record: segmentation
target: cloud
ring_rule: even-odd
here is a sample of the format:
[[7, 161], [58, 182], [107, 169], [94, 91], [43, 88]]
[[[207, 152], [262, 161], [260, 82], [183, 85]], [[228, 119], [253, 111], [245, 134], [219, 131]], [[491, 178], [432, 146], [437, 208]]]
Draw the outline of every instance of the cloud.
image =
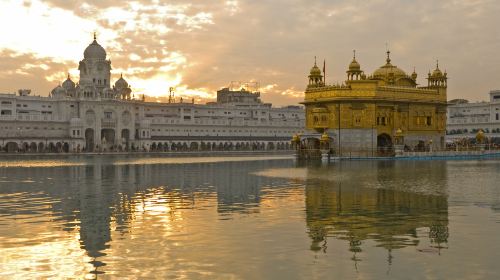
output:
[[[22, 88], [33, 88], [32, 95], [48, 95], [51, 89], [57, 86], [58, 80], [63, 80], [66, 76], [66, 69], [68, 68], [68, 64], [66, 63], [55, 61], [50, 58], [42, 58], [27, 54], [21, 54], [11, 50], [0, 50], [0, 65], [3, 65], [0, 69], [0, 83], [3, 87], [2, 92], [8, 92], [13, 93]], [[54, 73], [53, 75], [47, 76], [47, 73]]]
[[[386, 42], [392, 52], [391, 56], [394, 64], [410, 73], [415, 67], [419, 75], [418, 83], [425, 84], [426, 71], [434, 69], [436, 59], [440, 59], [440, 66], [449, 72], [449, 98], [485, 99], [487, 91], [499, 86], [496, 81], [500, 68], [500, 57], [495, 53], [500, 47], [500, 39], [496, 34], [500, 4], [492, 0], [458, 0], [437, 2], [429, 0], [316, 1], [294, 0], [252, 1], [248, 0], [216, 1], [195, 0], [191, 1], [172, 0], [167, 2], [151, 0], [126, 1], [90, 0], [83, 1], [41, 0], [25, 1], [24, 5], [8, 0], [2, 5], [17, 17], [27, 21], [20, 30], [9, 32], [0, 48], [66, 62], [70, 59], [74, 62], [68, 65], [73, 72], [81, 58], [83, 50], [91, 41], [91, 33], [97, 29], [99, 42], [105, 47], [112, 61], [115, 77], [121, 72], [138, 91], [157, 96], [167, 94], [169, 85], [173, 85], [187, 95], [196, 93], [207, 98], [217, 90], [233, 81], [258, 81], [263, 85], [275, 85], [272, 90], [263, 89], [263, 99], [282, 105], [299, 102], [307, 81], [307, 76], [315, 55], [321, 60], [327, 59], [327, 83], [343, 82], [346, 76], [345, 72], [355, 49], [363, 70], [370, 74], [385, 62]], [[37, 34], [36, 39], [23, 40], [32, 34], [32, 27]], [[55, 68], [46, 69], [46, 76], [54, 75]], [[0, 70], [5, 70], [7, 66], [2, 65]]]

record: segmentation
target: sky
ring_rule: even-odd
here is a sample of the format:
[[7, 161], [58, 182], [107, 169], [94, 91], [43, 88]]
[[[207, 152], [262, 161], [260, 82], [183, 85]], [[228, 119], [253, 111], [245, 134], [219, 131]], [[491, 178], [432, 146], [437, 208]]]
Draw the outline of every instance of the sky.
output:
[[204, 0], [146, 0], [128, 1], [106, 0], [0, 0], [0, 93], [14, 92], [21, 88], [30, 88], [35, 95], [46, 95], [70, 74], [74, 81], [78, 80], [78, 62], [83, 59], [83, 50], [93, 41], [93, 33], [97, 32], [97, 41], [105, 48], [112, 63], [113, 82], [123, 74], [135, 93], [161, 98], [167, 96], [169, 87], [174, 87], [177, 95], [195, 99], [197, 103], [214, 99], [216, 90], [229, 85], [231, 81], [259, 81], [262, 100], [279, 105], [293, 105], [303, 100], [303, 93], [308, 81], [307, 77], [317, 55], [320, 68], [326, 59], [326, 83], [331, 84], [341, 83], [346, 80], [346, 72], [355, 48], [357, 61], [368, 75], [384, 64], [387, 47], [391, 52], [392, 63], [410, 74], [414, 68], [419, 75], [417, 82], [425, 86], [428, 71], [434, 69], [438, 59], [440, 69], [448, 71], [448, 99], [463, 98], [473, 101], [487, 100], [489, 90], [500, 89], [500, 16], [500, 0], [315, 0], [230, 0], [226, 1]]

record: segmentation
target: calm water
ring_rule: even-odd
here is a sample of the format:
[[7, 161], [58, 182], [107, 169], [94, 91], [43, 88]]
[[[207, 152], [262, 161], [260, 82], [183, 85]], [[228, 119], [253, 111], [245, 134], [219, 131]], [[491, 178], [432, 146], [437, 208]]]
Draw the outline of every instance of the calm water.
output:
[[331, 164], [300, 164], [288, 158], [171, 158], [118, 156], [109, 158], [83, 156], [76, 158], [10, 158], [0, 162], [0, 279], [64, 278], [109, 279], [118, 278], [141, 279], [373, 279], [500, 279], [500, 161], [356, 161]]

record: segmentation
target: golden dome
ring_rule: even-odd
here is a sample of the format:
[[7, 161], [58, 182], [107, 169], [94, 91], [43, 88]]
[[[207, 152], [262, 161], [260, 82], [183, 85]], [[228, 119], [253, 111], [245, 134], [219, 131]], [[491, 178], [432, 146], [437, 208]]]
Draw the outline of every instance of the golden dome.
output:
[[321, 75], [321, 70], [317, 66], [316, 64], [311, 68], [310, 73], [310, 75], [313, 76]]
[[356, 57], [356, 50], [353, 50], [353, 59], [351, 63], [349, 65], [349, 71], [354, 72], [361, 71], [361, 68], [359, 63], [357, 62]]
[[360, 70], [360, 64], [357, 62], [355, 58], [354, 57], [352, 61], [349, 65], [349, 70]]
[[373, 73], [373, 77], [376, 78], [385, 80], [390, 76], [388, 75], [392, 75], [394, 79], [402, 78], [407, 77], [407, 74], [401, 69], [391, 64], [390, 53], [388, 50], [387, 55], [386, 64], [378, 69]]
[[415, 67], [414, 70], [412, 74], [411, 73], [411, 78], [414, 80], [416, 80], [418, 75], [417, 74], [415, 70]]
[[436, 69], [433, 71], [432, 76], [437, 78], [438, 77], [442, 77], [443, 75], [442, 71], [439, 68], [439, 61], [436, 61]]
[[444, 75], [443, 74], [440, 69], [437, 68], [433, 71], [432, 76], [436, 77], [440, 77]]
[[322, 75], [321, 71], [317, 65], [316, 60], [316, 56], [315, 59], [314, 65], [311, 69], [310, 72], [310, 76], [320, 76]]

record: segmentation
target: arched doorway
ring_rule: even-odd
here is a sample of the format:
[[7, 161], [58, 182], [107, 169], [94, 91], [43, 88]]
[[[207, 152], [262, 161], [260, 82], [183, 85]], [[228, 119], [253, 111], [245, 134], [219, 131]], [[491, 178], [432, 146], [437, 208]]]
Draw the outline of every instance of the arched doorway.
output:
[[85, 151], [88, 152], [93, 152], [95, 144], [94, 137], [94, 130], [90, 128], [89, 128], [85, 130], [85, 142], [86, 140]]
[[62, 150], [63, 144], [61, 142], [57, 142], [56, 145], [56, 152], [62, 152]]
[[63, 152], [68, 153], [69, 151], [69, 143], [64, 143], [62, 148]]
[[49, 148], [49, 152], [56, 152], [56, 148], [53, 142], [50, 142], [48, 146]]
[[122, 143], [124, 146], [126, 151], [128, 151], [129, 147], [130, 133], [129, 129], [122, 129], [121, 134]]
[[44, 143], [40, 142], [38, 144], [38, 152], [44, 152], [45, 148]]
[[389, 156], [393, 155], [393, 143], [391, 138], [389, 134], [384, 133], [377, 136], [377, 151], [379, 156]]
[[34, 142], [33, 141], [30, 145], [30, 152], [35, 153], [33, 152], [37, 152], [37, 144]]
[[190, 144], [190, 148], [188, 148], [192, 151], [194, 151], [198, 150], [198, 143], [196, 142], [191, 142]]
[[113, 145], [115, 142], [115, 131], [114, 129], [110, 129], [106, 128], [108, 129], [102, 129], [101, 131], [101, 135], [102, 139], [101, 140], [103, 145]]
[[6, 145], [6, 151], [10, 153], [15, 152], [19, 151], [18, 150], [18, 144], [15, 142], [8, 142]]

